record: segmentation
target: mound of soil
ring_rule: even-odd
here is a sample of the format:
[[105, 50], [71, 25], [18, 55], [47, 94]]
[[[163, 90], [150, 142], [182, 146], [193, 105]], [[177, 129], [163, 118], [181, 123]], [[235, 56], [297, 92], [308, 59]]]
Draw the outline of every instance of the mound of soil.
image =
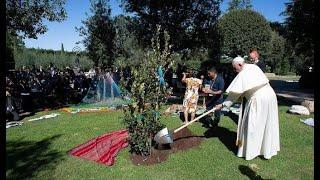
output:
[[192, 133], [189, 129], [185, 128], [180, 131], [174, 134], [173, 135], [173, 142], [170, 146], [169, 144], [164, 145], [160, 145], [156, 147], [151, 150], [151, 155], [144, 157], [140, 155], [136, 154], [131, 154], [130, 158], [134, 165], [152, 165], [163, 162], [163, 161], [167, 160], [169, 154], [175, 153], [179, 151], [184, 151], [189, 149], [192, 148], [198, 147], [201, 143], [204, 137], [202, 136], [197, 136]]

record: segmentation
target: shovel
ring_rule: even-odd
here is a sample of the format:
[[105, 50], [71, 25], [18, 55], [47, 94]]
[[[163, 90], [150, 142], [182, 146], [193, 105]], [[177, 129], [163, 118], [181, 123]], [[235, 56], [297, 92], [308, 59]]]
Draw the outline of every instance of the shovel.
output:
[[178, 128], [173, 131], [173, 133], [169, 133], [167, 127], [161, 130], [155, 135], [154, 140], [159, 144], [169, 144], [173, 143], [173, 134], [192, 124], [194, 122], [211, 113], [215, 111], [216, 109], [214, 108], [208, 111], [196, 118], [186, 124], [185, 124]]

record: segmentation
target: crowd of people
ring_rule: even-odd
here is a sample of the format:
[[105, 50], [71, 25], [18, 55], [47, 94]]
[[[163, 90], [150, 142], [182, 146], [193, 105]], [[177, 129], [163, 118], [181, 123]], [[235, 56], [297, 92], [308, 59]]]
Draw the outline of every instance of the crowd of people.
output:
[[13, 70], [6, 73], [6, 99], [7, 115], [8, 119], [18, 120], [19, 118], [18, 114], [22, 112], [33, 112], [39, 109], [52, 108], [59, 107], [65, 104], [79, 102], [85, 95], [91, 83], [91, 79], [86, 77], [83, 71], [76, 72], [72, 69], [68, 67], [64, 69], [58, 69], [52, 64], [47, 68], [39, 67], [37, 68], [34, 66], [30, 68], [23, 67], [18, 70]]
[[[92, 68], [87, 72], [82, 71], [79, 67], [74, 67], [72, 68], [68, 67], [61, 69], [55, 67], [53, 63], [50, 63], [49, 67], [46, 68], [33, 66], [31, 68], [23, 66], [23, 67], [17, 70], [9, 70], [6, 74], [6, 119], [9, 121], [15, 121], [20, 120], [19, 114], [26, 112], [32, 113], [46, 109], [53, 109], [62, 107], [68, 104], [75, 104], [80, 103], [87, 94], [90, 88], [94, 88], [95, 84], [101, 75], [109, 73], [116, 84], [120, 84], [120, 73], [118, 69], [106, 68], [107, 69], [99, 68]], [[130, 69], [125, 69], [123, 75], [129, 78], [130, 74]]]
[[[88, 71], [90, 72], [84, 72], [78, 68], [74, 67], [74, 68], [67, 67], [63, 69], [56, 68], [52, 62], [47, 69], [41, 66], [23, 67], [17, 70], [11, 70], [6, 73], [6, 93], [7, 119], [12, 120], [19, 120], [19, 114], [23, 112], [34, 112], [38, 110], [42, 110], [48, 108], [57, 108], [70, 103], [79, 103], [87, 93], [94, 80], [95, 75], [103, 73], [110, 72], [114, 81], [118, 84], [120, 83], [120, 73], [118, 69], [109, 69], [93, 68]], [[164, 72], [164, 77], [166, 84], [179, 94], [184, 90], [185, 86], [182, 85], [182, 90], [180, 79], [186, 68], [183, 64], [179, 65], [175, 71], [171, 68]], [[130, 67], [123, 70], [123, 74], [129, 81], [128, 86], [130, 86]], [[173, 74], [178, 75], [175, 79]], [[130, 89], [130, 87], [125, 88]]]

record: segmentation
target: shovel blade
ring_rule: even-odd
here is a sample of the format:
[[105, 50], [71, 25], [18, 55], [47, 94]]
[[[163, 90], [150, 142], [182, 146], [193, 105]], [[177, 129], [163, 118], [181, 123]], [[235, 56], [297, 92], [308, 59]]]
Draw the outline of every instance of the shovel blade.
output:
[[164, 128], [157, 133], [154, 138], [155, 141], [157, 141], [163, 136], [169, 134], [168, 131], [167, 127], [165, 128]]
[[157, 142], [159, 144], [172, 144], [173, 142], [172, 134], [168, 134], [166, 135], [165, 135], [161, 137], [160, 138]]
[[161, 130], [155, 135], [154, 139], [157, 143], [162, 144], [166, 144], [171, 143], [169, 144], [173, 143], [173, 141], [172, 134], [169, 134], [168, 130], [169, 129], [165, 128]]

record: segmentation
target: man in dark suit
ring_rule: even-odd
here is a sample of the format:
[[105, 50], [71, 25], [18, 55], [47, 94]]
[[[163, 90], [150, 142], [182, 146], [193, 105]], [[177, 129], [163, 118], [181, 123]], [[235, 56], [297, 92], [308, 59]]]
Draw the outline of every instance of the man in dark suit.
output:
[[250, 53], [251, 61], [255, 64], [265, 73], [266, 67], [266, 65], [263, 61], [259, 60], [259, 54], [257, 50], [251, 50]]

